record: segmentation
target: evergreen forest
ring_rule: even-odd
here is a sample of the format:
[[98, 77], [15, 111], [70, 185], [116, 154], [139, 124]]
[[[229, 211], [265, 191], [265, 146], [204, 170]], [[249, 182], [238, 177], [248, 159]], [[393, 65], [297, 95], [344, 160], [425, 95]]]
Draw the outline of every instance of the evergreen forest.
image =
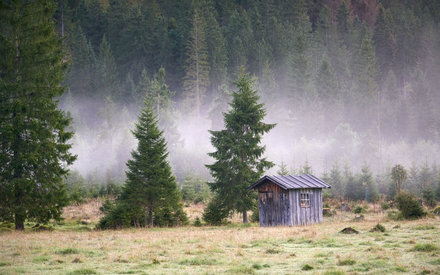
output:
[[334, 194], [356, 199], [368, 199], [380, 194], [392, 196], [391, 169], [401, 163], [409, 173], [404, 187], [420, 195], [424, 189], [436, 190], [440, 199], [440, 176], [437, 164], [440, 160], [440, 30], [440, 2], [433, 0], [272, 0], [264, 1], [242, 0], [176, 0], [58, 0], [54, 11], [55, 29], [63, 44], [63, 60], [68, 66], [63, 84], [67, 88], [59, 100], [59, 106], [71, 117], [72, 153], [78, 157], [65, 181], [69, 192], [79, 200], [86, 189], [90, 196], [101, 194], [120, 194], [131, 151], [139, 145], [131, 132], [147, 99], [167, 144], [168, 160], [184, 197], [205, 202], [209, 194], [205, 181], [213, 181], [206, 165], [213, 166], [211, 136], [225, 128], [224, 115], [231, 110], [232, 93], [237, 89], [234, 83], [244, 70], [249, 75], [265, 111], [264, 122], [275, 126], [260, 140], [267, 150], [263, 153], [273, 164], [267, 173], [313, 173], [328, 180]]

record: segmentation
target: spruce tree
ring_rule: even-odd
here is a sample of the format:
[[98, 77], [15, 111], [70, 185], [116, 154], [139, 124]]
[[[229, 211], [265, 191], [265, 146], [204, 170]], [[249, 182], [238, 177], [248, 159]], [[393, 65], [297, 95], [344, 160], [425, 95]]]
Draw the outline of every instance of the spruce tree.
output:
[[215, 15], [215, 11], [214, 7], [210, 7], [205, 10], [206, 26], [206, 40], [208, 52], [208, 56], [210, 71], [209, 73], [210, 85], [213, 90], [217, 90], [220, 85], [225, 84], [227, 77], [227, 67], [228, 59], [227, 61], [226, 42], [224, 36], [223, 36], [221, 28], [216, 19]]
[[[337, 100], [338, 92], [337, 88], [337, 83], [334, 71], [332, 66], [328, 57], [324, 54], [318, 71], [315, 79], [315, 83], [316, 89], [320, 99], [327, 105], [328, 104], [333, 105]], [[334, 106], [329, 106], [332, 107]]]
[[89, 96], [87, 93], [94, 89], [94, 77], [96, 61], [95, 53], [91, 44], [87, 39], [81, 28], [78, 25], [74, 30], [69, 46], [72, 57], [72, 62], [68, 72], [67, 83], [72, 94], [76, 96]]
[[184, 91], [187, 103], [186, 104], [188, 109], [192, 111], [195, 117], [199, 117], [203, 98], [206, 92], [206, 89], [209, 84], [209, 75], [210, 67], [209, 69], [207, 46], [206, 47], [205, 28], [204, 23], [200, 16], [200, 11], [195, 10], [192, 21], [192, 27], [190, 33], [190, 37], [188, 41], [187, 48], [186, 74], [184, 82]]
[[348, 49], [350, 45], [351, 25], [350, 16], [348, 8], [345, 2], [346, 1], [342, 1], [337, 11], [336, 17], [337, 25], [337, 31], [338, 37], [340, 40], [341, 45], [345, 45]]
[[339, 168], [338, 162], [335, 162], [330, 172], [329, 179], [329, 183], [331, 187], [331, 192], [335, 198], [343, 198], [344, 196], [344, 187], [343, 185], [341, 172]]
[[308, 160], [306, 159], [302, 168], [300, 168], [299, 173], [302, 174], [306, 175], [313, 174], [313, 171], [311, 166], [310, 165]]
[[379, 196], [377, 189], [377, 184], [374, 180], [371, 172], [368, 166], [366, 165], [362, 167], [362, 172], [360, 177], [360, 181], [362, 185], [365, 189], [365, 200], [368, 202], [374, 202], [378, 200]]
[[365, 199], [365, 188], [357, 175], [355, 178], [351, 172], [351, 171], [346, 172], [344, 176], [345, 178], [345, 198], [348, 199], [356, 201]]
[[289, 174], [289, 171], [287, 165], [282, 161], [280, 165], [279, 166], [279, 170], [277, 172], [278, 175], [285, 176]]
[[100, 228], [113, 228], [131, 226], [144, 226], [163, 225], [170, 226], [181, 223], [186, 221], [186, 216], [183, 211], [177, 184], [167, 159], [168, 154], [163, 133], [157, 126], [158, 122], [155, 117], [150, 102], [146, 98], [144, 107], [139, 117], [133, 133], [138, 141], [137, 149], [131, 152], [132, 159], [127, 161], [126, 182], [113, 210], [108, 213], [100, 222]]
[[243, 222], [247, 224], [247, 211], [253, 208], [256, 202], [256, 197], [253, 191], [248, 190], [249, 186], [260, 178], [265, 170], [275, 165], [262, 156], [265, 150], [265, 146], [260, 145], [263, 134], [268, 132], [276, 125], [272, 124], [267, 124], [263, 122], [266, 113], [262, 104], [258, 103], [259, 97], [256, 90], [252, 88], [253, 83], [247, 74], [241, 73], [235, 84], [238, 89], [232, 93], [231, 109], [228, 113], [224, 114], [225, 125], [225, 129], [220, 131], [209, 131], [212, 135], [211, 140], [212, 145], [216, 148], [215, 152], [208, 154], [216, 160], [213, 164], [207, 166], [214, 180], [210, 185], [211, 190], [214, 192], [216, 200], [221, 200], [220, 209], [226, 208], [228, 212], [237, 211], [243, 213]]
[[375, 29], [373, 39], [375, 45], [377, 61], [378, 68], [381, 74], [380, 73], [381, 80], [384, 80], [387, 75], [389, 70], [393, 67], [393, 63], [395, 62], [396, 48], [397, 48], [395, 32], [395, 24], [393, 19], [389, 10], [379, 6], [379, 12], [375, 24]]
[[118, 76], [116, 64], [111, 50], [110, 45], [107, 40], [105, 35], [104, 35], [99, 48], [99, 53], [97, 63], [97, 67], [98, 77], [97, 79], [99, 91], [96, 96], [101, 97], [110, 96], [115, 99], [119, 101], [121, 95], [119, 94], [118, 85]]
[[179, 132], [177, 128], [176, 117], [176, 112], [174, 109], [174, 103], [171, 98], [175, 94], [169, 88], [165, 81], [165, 70], [162, 66], [158, 71], [158, 72], [154, 74], [153, 79], [149, 83], [147, 90], [146, 90], [148, 101], [151, 102], [154, 113], [157, 116], [159, 128], [164, 131], [164, 136], [168, 144], [170, 150], [174, 151], [178, 145], [181, 145], [181, 140]]
[[401, 165], [397, 165], [393, 167], [391, 172], [391, 176], [393, 183], [395, 191], [394, 193], [398, 195], [401, 192], [402, 186], [406, 180], [407, 178], [407, 172], [405, 168]]
[[311, 97], [309, 93], [311, 88], [311, 61], [308, 55], [307, 50], [309, 43], [306, 31], [296, 30], [295, 35], [294, 47], [294, 51], [292, 55], [290, 60], [291, 74], [290, 88], [291, 92], [290, 97], [292, 98], [292, 102], [296, 102]]
[[25, 220], [32, 220], [38, 222], [47, 222], [51, 219], [59, 220], [63, 207], [67, 202], [65, 187], [61, 180], [68, 172], [67, 168], [76, 158], [68, 152], [71, 146], [68, 142], [73, 133], [67, 130], [70, 120], [64, 113], [57, 108], [58, 103], [57, 99], [64, 93], [62, 83], [66, 66], [61, 42], [54, 30], [53, 14], [56, 8], [55, 1], [40, 1], [3, 1], [0, 7], [0, 64], [0, 205], [0, 221], [15, 221], [15, 230], [23, 230]]

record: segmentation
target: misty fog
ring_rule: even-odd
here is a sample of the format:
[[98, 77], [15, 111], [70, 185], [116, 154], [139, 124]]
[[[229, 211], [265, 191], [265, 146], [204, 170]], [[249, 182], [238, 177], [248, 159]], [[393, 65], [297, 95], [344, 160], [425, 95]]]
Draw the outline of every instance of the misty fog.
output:
[[[308, 124], [302, 120], [301, 113], [293, 119], [289, 119], [289, 115], [295, 110], [295, 106], [283, 107], [283, 98], [277, 98], [269, 104], [261, 100], [265, 105], [267, 113], [265, 123], [277, 123], [276, 127], [264, 137], [263, 143], [266, 147], [265, 156], [277, 165], [266, 173], [275, 175], [282, 161], [292, 174], [299, 173], [307, 160], [314, 173], [319, 175], [330, 170], [334, 162], [338, 162], [341, 167], [347, 166], [357, 172], [364, 165], [368, 165], [375, 173], [382, 173], [397, 163], [405, 166], [440, 163], [440, 149], [438, 143], [429, 140], [419, 139], [409, 142], [403, 135], [399, 138], [394, 140], [384, 137], [380, 140], [370, 132], [362, 133], [356, 132], [350, 124], [342, 122], [330, 131], [323, 131]], [[125, 164], [136, 145], [136, 141], [131, 132], [137, 119], [139, 108], [135, 107], [128, 109], [124, 106], [114, 106], [114, 113], [110, 122], [103, 117], [102, 110], [97, 112], [93, 110], [90, 114], [81, 113], [81, 117], [92, 119], [78, 124], [79, 119], [75, 119], [75, 110], [68, 110], [73, 117], [73, 127], [75, 131], [72, 151], [79, 157], [71, 168], [78, 170], [85, 177], [100, 181], [104, 181], [110, 175], [118, 181], [124, 181]], [[213, 129], [211, 120], [206, 117], [196, 119], [178, 111], [177, 127], [181, 142], [173, 146], [169, 146], [169, 160], [177, 177], [180, 181], [187, 175], [199, 175], [209, 180], [209, 173], [205, 166], [213, 161], [206, 153], [214, 151], [210, 141], [210, 135], [208, 131]], [[324, 120], [329, 114], [318, 112], [313, 115]], [[224, 118], [222, 113], [217, 113], [213, 119], [220, 121]], [[91, 103], [80, 102], [74, 102], [74, 106], [80, 106]], [[259, 89], [260, 94], [265, 93]]]
[[[169, 102], [157, 104], [159, 124], [168, 142], [169, 160], [179, 182], [189, 175], [198, 175], [208, 180], [210, 176], [205, 166], [213, 161], [206, 153], [213, 151], [209, 130], [222, 130], [223, 113], [228, 111], [229, 94], [235, 89], [234, 82], [241, 67], [255, 79], [254, 85], [267, 112], [265, 123], [275, 123], [276, 127], [264, 136], [265, 156], [276, 164], [267, 174], [275, 174], [283, 162], [292, 174], [301, 173], [306, 161], [317, 176], [329, 171], [335, 163], [356, 172], [366, 165], [375, 173], [384, 173], [398, 163], [406, 167], [440, 164], [439, 134], [440, 72], [440, 39], [438, 14], [427, 6], [421, 10], [414, 2], [372, 1], [365, 6], [353, 1], [293, 2], [285, 1], [269, 4], [256, 1], [233, 1], [229, 4], [215, 1], [183, 1], [180, 8], [161, 2], [151, 6], [148, 1], [103, 4], [99, 1], [84, 1], [69, 4], [70, 12], [62, 18], [67, 34], [66, 42], [71, 52], [71, 65], [66, 80], [67, 90], [61, 101], [60, 107], [71, 114], [74, 133], [72, 152], [79, 156], [71, 168], [78, 171], [88, 182], [124, 181], [125, 164], [137, 143], [131, 133], [146, 95], [151, 97], [152, 86], [165, 83], [154, 82], [162, 67]], [[204, 80], [200, 82], [202, 103], [199, 109], [193, 98], [191, 62], [200, 63]], [[200, 39], [200, 49], [190, 48], [193, 37]], [[192, 56], [196, 50], [200, 55], [195, 62]], [[192, 36], [194, 30], [200, 30], [199, 36]]]

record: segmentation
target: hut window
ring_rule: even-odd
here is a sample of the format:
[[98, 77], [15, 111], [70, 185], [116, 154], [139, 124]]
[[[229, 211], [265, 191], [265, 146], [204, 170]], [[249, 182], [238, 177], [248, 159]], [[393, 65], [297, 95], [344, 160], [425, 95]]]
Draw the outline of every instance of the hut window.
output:
[[273, 199], [273, 192], [271, 191], [260, 191], [259, 193], [261, 194], [260, 197], [261, 202], [264, 204], [268, 203], [266, 202]]
[[303, 207], [310, 207], [310, 193], [300, 193], [300, 206]]

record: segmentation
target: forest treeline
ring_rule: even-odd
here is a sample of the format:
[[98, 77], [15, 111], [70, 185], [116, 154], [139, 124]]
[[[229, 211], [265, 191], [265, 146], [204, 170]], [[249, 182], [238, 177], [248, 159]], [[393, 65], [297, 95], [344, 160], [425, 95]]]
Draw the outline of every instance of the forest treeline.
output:
[[222, 112], [228, 111], [231, 91], [238, 72], [243, 68], [258, 80], [256, 85], [271, 122], [277, 124], [269, 141], [268, 155], [274, 147], [281, 152], [275, 161], [298, 165], [306, 158], [321, 172], [329, 171], [335, 161], [360, 171], [364, 163], [380, 174], [403, 158], [407, 167], [413, 160], [420, 166], [425, 158], [432, 164], [439, 149], [438, 143], [440, 88], [440, 6], [437, 1], [421, 0], [414, 1], [380, 0], [346, 1], [315, 0], [229, 1], [192, 0], [176, 1], [145, 0], [127, 1], [105, 0], [59, 0], [56, 15], [58, 33], [63, 36], [70, 67], [66, 78], [67, 92], [62, 99], [62, 107], [72, 114], [75, 129], [74, 151], [79, 157], [75, 167], [88, 182], [120, 182], [124, 180], [125, 163], [135, 143], [130, 133], [145, 94], [151, 99], [168, 143], [173, 170], [179, 182], [190, 176], [209, 177], [204, 165], [213, 161], [206, 154], [210, 150], [208, 129], [218, 130], [223, 127]]
[[[14, 222], [16, 230], [24, 230], [24, 221], [46, 222], [60, 219], [62, 207], [72, 200], [80, 201], [84, 196], [110, 195], [116, 198], [115, 204], [108, 200], [102, 208], [107, 215], [100, 223], [103, 228], [118, 228], [125, 225], [144, 226], [185, 224], [187, 220], [180, 200], [209, 202], [203, 215], [206, 222], [219, 223], [233, 212], [243, 213], [243, 222], [248, 222], [247, 211], [255, 209], [255, 196], [247, 187], [275, 166], [271, 154], [280, 149], [277, 162], [285, 157], [289, 164], [306, 160], [302, 168], [289, 171], [282, 161], [279, 173], [321, 174], [333, 187], [328, 196], [343, 199], [375, 201], [409, 190], [433, 206], [439, 194], [439, 172], [435, 161], [440, 151], [438, 140], [438, 83], [440, 39], [438, 29], [439, 3], [430, 1], [208, 1], [153, 1], [35, 0], [37, 1], [1, 1], [0, 110], [1, 191], [0, 220]], [[404, 167], [395, 163], [414, 161], [413, 168], [407, 173]], [[69, 172], [68, 167], [76, 161], [75, 170]]]

